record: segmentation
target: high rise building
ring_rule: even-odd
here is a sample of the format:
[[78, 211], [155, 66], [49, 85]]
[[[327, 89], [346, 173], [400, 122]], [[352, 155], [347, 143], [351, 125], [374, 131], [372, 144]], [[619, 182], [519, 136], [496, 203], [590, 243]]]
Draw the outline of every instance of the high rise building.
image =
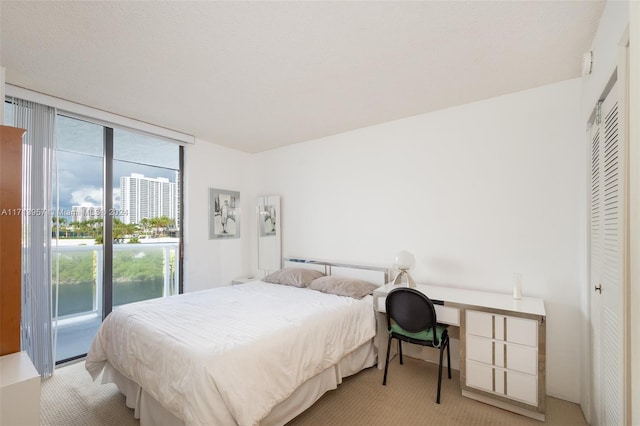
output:
[[166, 178], [159, 177], [153, 178], [146, 177], [142, 174], [132, 173], [131, 176], [120, 177], [120, 200], [122, 213], [120, 220], [126, 224], [138, 224], [142, 218], [151, 218], [165, 216], [175, 220], [178, 225], [178, 187], [176, 183], [172, 183]]
[[72, 206], [71, 215], [71, 222], [81, 222], [96, 219], [102, 218], [102, 207], [98, 206]]

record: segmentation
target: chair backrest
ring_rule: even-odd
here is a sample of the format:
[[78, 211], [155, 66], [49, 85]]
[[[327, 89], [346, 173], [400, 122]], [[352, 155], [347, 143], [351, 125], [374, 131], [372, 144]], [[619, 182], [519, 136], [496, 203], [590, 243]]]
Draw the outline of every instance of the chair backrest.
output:
[[436, 326], [437, 320], [435, 309], [431, 300], [424, 294], [414, 288], [400, 287], [390, 291], [386, 298], [387, 326], [389, 330], [392, 318], [403, 330], [414, 333], [423, 331]]

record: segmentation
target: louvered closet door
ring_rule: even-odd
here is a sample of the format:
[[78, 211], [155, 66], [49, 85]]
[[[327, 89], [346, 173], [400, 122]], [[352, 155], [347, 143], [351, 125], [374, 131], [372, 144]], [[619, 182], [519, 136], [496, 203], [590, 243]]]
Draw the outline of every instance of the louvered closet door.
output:
[[624, 313], [622, 296], [624, 282], [625, 190], [624, 149], [621, 120], [623, 116], [618, 93], [619, 84], [615, 84], [601, 105], [600, 119], [596, 119], [591, 129], [591, 237], [591, 291], [593, 415], [592, 424], [601, 425], [620, 425], [624, 423], [623, 399], [624, 395]]
[[[600, 154], [602, 142], [599, 122], [595, 121], [590, 128], [591, 144], [591, 207], [590, 230], [590, 273], [591, 291], [595, 291], [596, 286], [599, 286], [602, 280], [602, 214], [603, 210], [601, 192], [602, 171]], [[601, 333], [601, 312], [602, 308], [601, 297], [597, 297], [591, 294], [591, 332], [592, 347], [591, 356], [592, 376], [591, 380], [592, 404], [592, 425], [601, 425], [601, 406], [600, 397], [602, 393], [601, 386], [601, 376], [602, 365], [600, 349]]]

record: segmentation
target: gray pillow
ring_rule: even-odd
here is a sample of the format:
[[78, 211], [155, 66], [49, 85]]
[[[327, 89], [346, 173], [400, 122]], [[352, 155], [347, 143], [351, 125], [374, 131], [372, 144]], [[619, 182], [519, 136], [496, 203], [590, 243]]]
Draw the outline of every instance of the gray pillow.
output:
[[315, 270], [302, 268], [284, 268], [268, 275], [261, 280], [265, 282], [300, 287], [305, 287], [314, 280], [325, 275], [324, 273]]
[[367, 295], [372, 294], [373, 292], [378, 286], [369, 282], [357, 279], [334, 276], [325, 276], [316, 279], [307, 286], [307, 288], [331, 294], [356, 298], [360, 299]]

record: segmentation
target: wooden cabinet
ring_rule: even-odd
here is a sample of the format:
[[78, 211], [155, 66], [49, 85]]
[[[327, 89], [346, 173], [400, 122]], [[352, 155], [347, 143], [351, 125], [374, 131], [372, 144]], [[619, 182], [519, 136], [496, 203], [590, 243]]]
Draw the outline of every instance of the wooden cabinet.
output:
[[26, 130], [4, 126], [0, 126], [0, 355], [10, 354], [20, 351], [21, 292], [21, 241], [22, 213], [21, 209], [22, 201], [22, 137]]
[[525, 414], [535, 418], [544, 419], [545, 406], [544, 377], [544, 346], [542, 338], [544, 334], [544, 317], [518, 317], [490, 312], [467, 309], [465, 313], [464, 330], [466, 357], [463, 364], [464, 370], [461, 375], [463, 391], [469, 396], [475, 394], [496, 398], [506, 404], [514, 404]]

